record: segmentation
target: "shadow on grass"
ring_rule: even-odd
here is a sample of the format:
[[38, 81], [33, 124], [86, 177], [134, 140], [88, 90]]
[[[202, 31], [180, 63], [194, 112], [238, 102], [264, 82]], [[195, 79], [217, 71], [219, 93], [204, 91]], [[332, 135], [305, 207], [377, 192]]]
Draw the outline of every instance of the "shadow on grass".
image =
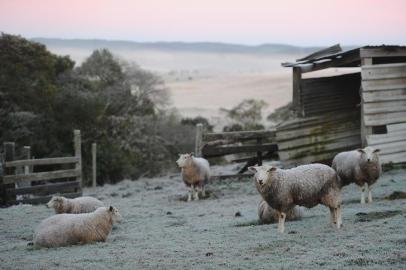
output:
[[356, 214], [356, 218], [355, 222], [367, 222], [375, 220], [383, 219], [393, 217], [402, 213], [402, 211], [398, 210], [393, 210], [395, 211], [388, 210], [390, 211], [375, 212], [363, 213], [365, 212], [360, 212]]

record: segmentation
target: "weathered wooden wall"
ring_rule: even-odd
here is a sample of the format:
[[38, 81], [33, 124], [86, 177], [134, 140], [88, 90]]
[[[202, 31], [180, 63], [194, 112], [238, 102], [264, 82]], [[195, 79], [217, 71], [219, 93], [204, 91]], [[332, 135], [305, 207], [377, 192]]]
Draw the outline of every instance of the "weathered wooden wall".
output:
[[296, 165], [317, 162], [330, 162], [333, 157], [339, 152], [356, 148], [361, 147], [360, 124], [360, 113], [358, 108], [356, 110], [348, 112], [330, 114], [314, 117], [300, 118], [278, 125], [276, 131], [276, 139], [278, 143], [279, 155], [281, 161], [286, 165]]
[[366, 58], [362, 67], [362, 90], [363, 112], [363, 117], [365, 133], [365, 140], [367, 145], [381, 149], [381, 158], [383, 163], [387, 163], [392, 162], [397, 163], [406, 162], [406, 63], [384, 64], [373, 65], [373, 58]]
[[360, 90], [361, 78], [360, 73], [353, 73], [337, 76], [316, 78], [302, 79], [300, 83], [301, 92], [300, 90], [300, 104], [302, 112], [300, 116], [307, 117], [320, 115], [329, 112], [351, 111], [356, 110], [360, 101], [359, 88]]

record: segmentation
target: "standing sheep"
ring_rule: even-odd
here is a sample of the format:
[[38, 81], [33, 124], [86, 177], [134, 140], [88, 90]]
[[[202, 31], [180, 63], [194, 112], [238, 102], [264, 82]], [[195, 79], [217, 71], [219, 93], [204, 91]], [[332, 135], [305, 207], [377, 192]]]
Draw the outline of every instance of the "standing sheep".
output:
[[[266, 224], [275, 223], [279, 218], [279, 214], [276, 210], [269, 206], [267, 202], [263, 200], [261, 200], [258, 206], [258, 210], [259, 222], [262, 224]], [[303, 215], [303, 211], [302, 207], [296, 206], [288, 212], [286, 214], [286, 220], [299, 220], [301, 219]]]
[[105, 205], [101, 201], [95, 198], [91, 197], [79, 197], [74, 199], [70, 199], [60, 196], [53, 196], [51, 200], [47, 203], [47, 207], [54, 208], [56, 214], [67, 213], [79, 214], [80, 213], [87, 213], [95, 211], [98, 207], [102, 207]]
[[372, 186], [378, 179], [381, 176], [382, 172], [379, 156], [379, 149], [375, 149], [371, 147], [366, 147], [366, 148], [340, 153], [335, 156], [332, 163], [332, 168], [335, 169], [340, 179], [341, 187], [354, 183], [361, 187], [361, 204], [365, 203], [364, 191], [368, 188], [368, 202], [372, 203]]
[[179, 158], [176, 162], [181, 169], [182, 178], [184, 182], [189, 189], [187, 201], [191, 201], [193, 196], [195, 200], [199, 200], [198, 191], [198, 187], [201, 191], [204, 198], [205, 196], [205, 185], [208, 181], [210, 177], [210, 167], [209, 163], [206, 159], [193, 156], [193, 153], [189, 154], [180, 154]]
[[99, 241], [104, 242], [107, 238], [112, 229], [113, 223], [121, 220], [121, 215], [115, 207], [110, 206], [109, 208], [103, 207], [98, 208], [95, 212], [78, 214], [62, 214], [52, 216], [42, 221], [36, 230], [34, 237], [33, 244], [38, 247], [56, 247], [77, 244], [84, 244]]
[[331, 218], [332, 223], [339, 229], [342, 223], [341, 214], [341, 202], [340, 189], [336, 173], [333, 169], [328, 166], [321, 164], [309, 164], [286, 170], [266, 165], [249, 167], [249, 170], [255, 173], [254, 177], [257, 189], [265, 201], [274, 209], [279, 212], [278, 231], [284, 233], [284, 224], [287, 213], [293, 209], [297, 205], [303, 206], [311, 208], [319, 204], [322, 204], [330, 208]]

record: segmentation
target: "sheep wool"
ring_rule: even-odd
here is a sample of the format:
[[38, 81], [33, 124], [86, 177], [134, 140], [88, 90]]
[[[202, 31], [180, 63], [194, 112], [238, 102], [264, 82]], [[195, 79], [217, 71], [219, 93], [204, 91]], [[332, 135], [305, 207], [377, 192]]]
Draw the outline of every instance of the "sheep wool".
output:
[[103, 202], [95, 198], [86, 196], [70, 199], [60, 196], [53, 196], [51, 200], [47, 203], [47, 207], [54, 208], [56, 214], [67, 213], [72, 213], [76, 214], [83, 213], [89, 213], [94, 211], [100, 207], [104, 206]]
[[77, 244], [84, 244], [99, 241], [105, 241], [110, 233], [114, 222], [121, 220], [121, 215], [115, 207], [110, 206], [109, 208], [105, 207], [101, 207], [92, 213], [72, 214], [61, 214], [52, 216], [42, 221], [35, 231], [33, 244], [38, 247], [55, 247], [72, 245]]
[[[269, 206], [267, 202], [263, 200], [261, 200], [258, 206], [258, 211], [259, 223], [261, 224], [265, 224], [276, 223], [278, 220], [279, 216], [279, 212]], [[299, 220], [303, 217], [304, 213], [303, 214], [304, 210], [302, 207], [296, 206], [295, 207], [286, 213], [286, 220], [290, 221]]]
[[382, 170], [379, 157], [379, 150], [371, 147], [367, 147], [363, 149], [359, 149], [340, 153], [335, 156], [332, 163], [332, 168], [335, 169], [340, 179], [340, 183], [341, 187], [354, 183], [361, 187], [361, 204], [365, 203], [364, 193], [368, 188], [368, 202], [372, 202], [372, 185], [377, 182], [382, 173]]
[[254, 177], [257, 189], [265, 201], [274, 209], [279, 212], [278, 230], [283, 233], [284, 229], [284, 224], [287, 213], [293, 209], [295, 205], [304, 206], [308, 208], [312, 208], [320, 203], [330, 208], [331, 218], [332, 221], [339, 229], [341, 225], [341, 195], [336, 173], [333, 169], [326, 165], [320, 164], [309, 164], [286, 170], [266, 165], [249, 167], [250, 171], [255, 173]]
[[189, 189], [188, 196], [188, 201], [192, 201], [192, 195], [197, 201], [199, 198], [198, 189], [200, 189], [204, 198], [205, 196], [205, 185], [208, 181], [210, 177], [210, 167], [209, 163], [206, 159], [192, 156], [194, 154], [180, 154], [179, 158], [176, 162], [179, 167], [181, 168], [181, 172], [182, 178], [184, 182]]

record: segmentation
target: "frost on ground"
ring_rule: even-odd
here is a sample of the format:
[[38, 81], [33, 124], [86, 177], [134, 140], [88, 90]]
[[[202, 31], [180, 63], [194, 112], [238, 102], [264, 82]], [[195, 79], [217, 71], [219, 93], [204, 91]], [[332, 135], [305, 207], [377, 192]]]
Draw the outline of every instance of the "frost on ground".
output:
[[5, 269], [223, 269], [308, 269], [406, 269], [406, 200], [392, 196], [406, 191], [406, 170], [396, 170], [384, 173], [373, 189], [374, 200], [372, 204], [360, 205], [360, 189], [353, 184], [343, 189], [343, 228], [338, 231], [329, 224], [329, 210], [322, 205], [305, 211], [303, 220], [286, 223], [285, 235], [277, 233], [276, 224], [266, 225], [257, 225], [257, 207], [260, 197], [251, 178], [239, 181], [233, 180], [219, 181], [208, 185], [210, 198], [188, 203], [181, 200], [187, 191], [179, 176], [125, 181], [113, 186], [109, 185], [95, 189], [85, 189], [84, 194], [97, 197], [107, 205], [117, 206], [123, 216], [123, 222], [115, 225], [107, 241], [103, 243], [48, 249], [32, 249], [26, 245], [32, 240], [33, 230], [41, 220], [53, 214], [52, 210], [43, 206], [21, 205], [0, 209], [0, 268]]

